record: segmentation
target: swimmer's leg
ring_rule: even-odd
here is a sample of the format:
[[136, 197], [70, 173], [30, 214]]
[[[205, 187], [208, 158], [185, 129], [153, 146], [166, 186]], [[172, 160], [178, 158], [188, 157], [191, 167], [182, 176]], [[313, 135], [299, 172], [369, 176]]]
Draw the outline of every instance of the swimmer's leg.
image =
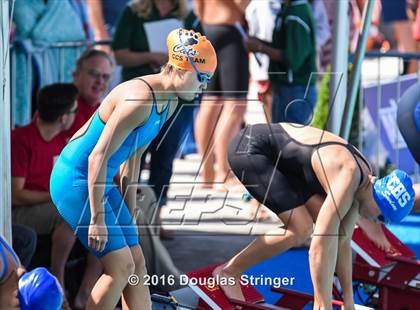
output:
[[54, 230], [52, 236], [51, 259], [51, 272], [57, 277], [64, 290], [64, 275], [65, 265], [75, 242], [76, 238], [73, 232], [69, 226], [65, 221], [61, 220]]
[[244, 300], [239, 283], [240, 278], [243, 272], [250, 267], [258, 263], [285, 251], [295, 246], [301, 245], [309, 238], [313, 230], [313, 222], [311, 217], [305, 207], [303, 206], [297, 208], [280, 214], [279, 217], [286, 226], [275, 231], [271, 231], [262, 236], [257, 237], [254, 241], [239, 253], [232, 258], [225, 264], [215, 269], [212, 275], [222, 277], [233, 277], [236, 281], [236, 285], [232, 286], [221, 286], [226, 295], [230, 298]]
[[148, 286], [144, 285], [144, 280], [147, 273], [144, 257], [140, 245], [135, 246], [130, 248], [131, 253], [135, 266], [134, 273], [140, 280], [139, 284], [135, 285], [131, 285], [129, 284], [124, 288], [122, 296], [123, 305], [123, 309], [138, 309], [141, 304], [141, 309], [151, 309], [151, 299], [149, 290]]
[[[225, 99], [223, 102], [223, 109], [221, 113], [216, 127], [214, 144], [215, 146], [215, 156], [217, 167], [217, 172], [214, 180], [219, 183], [228, 180], [230, 184], [230, 186], [235, 185], [235, 181], [229, 173], [230, 169], [228, 161], [228, 151], [229, 143], [240, 130], [241, 123], [243, 120], [246, 110], [246, 98], [239, 102], [238, 99]], [[228, 183], [226, 187], [230, 187]]]
[[92, 291], [86, 307], [86, 309], [114, 309], [119, 301], [122, 292], [128, 283], [128, 277], [134, 273], [135, 269], [135, 264], [130, 249], [126, 246], [122, 248], [108, 253], [101, 258], [101, 262], [104, 267], [104, 272], [95, 285]]
[[97, 257], [90, 253], [87, 256], [87, 261], [85, 271], [79, 288], [75, 298], [73, 304], [74, 309], [83, 309], [86, 304], [88, 299], [95, 284], [98, 280], [101, 275], [102, 275], [103, 269], [102, 265], [100, 261]]
[[214, 183], [215, 174], [214, 167], [215, 162], [214, 147], [214, 139], [215, 131], [223, 106], [219, 97], [205, 97], [201, 104], [196, 118], [194, 131], [195, 133], [195, 137], [199, 154], [202, 156], [201, 169], [203, 185], [201, 186], [204, 188], [212, 188]]
[[120, 228], [126, 243], [130, 251], [131, 257], [134, 264], [133, 276], [137, 279], [139, 279], [139, 283], [133, 284], [128, 283], [124, 288], [122, 292], [122, 301], [123, 309], [140, 309], [144, 310], [151, 309], [151, 300], [148, 286], [144, 285], [145, 277], [147, 273], [145, 259], [141, 248], [139, 244], [138, 238], [137, 228], [134, 224], [135, 220], [129, 211], [120, 192], [114, 187], [108, 194], [108, 202], [112, 207], [116, 219], [116, 223]]

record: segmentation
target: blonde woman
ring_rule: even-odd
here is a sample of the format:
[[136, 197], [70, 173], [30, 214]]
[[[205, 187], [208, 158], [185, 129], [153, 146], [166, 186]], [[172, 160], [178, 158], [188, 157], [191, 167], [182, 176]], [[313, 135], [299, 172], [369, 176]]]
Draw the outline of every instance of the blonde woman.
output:
[[126, 81], [138, 76], [156, 73], [161, 66], [167, 62], [167, 54], [163, 53], [150, 51], [146, 33], [143, 25], [148, 22], [174, 18], [185, 20], [188, 14], [187, 4], [186, 0], [134, 0], [126, 6], [120, 17], [113, 39], [112, 45], [117, 63], [123, 67], [122, 72], [122, 80]]

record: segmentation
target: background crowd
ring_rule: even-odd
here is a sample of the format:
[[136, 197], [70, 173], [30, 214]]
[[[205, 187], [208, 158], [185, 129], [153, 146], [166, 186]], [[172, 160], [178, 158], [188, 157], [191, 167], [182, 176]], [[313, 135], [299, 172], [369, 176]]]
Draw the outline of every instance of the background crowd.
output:
[[[149, 148], [147, 159], [143, 159], [143, 168], [150, 171], [146, 186], [139, 194], [139, 203], [146, 207], [145, 214], [158, 209], [155, 221], [159, 222], [159, 211], [166, 203], [174, 159], [188, 151], [197, 151], [203, 159], [199, 169], [202, 187], [225, 191], [237, 185], [227, 162], [227, 148], [231, 139], [244, 125], [248, 99], [256, 95], [264, 110], [267, 122], [280, 122], [285, 121], [308, 124], [316, 107], [320, 76], [314, 72], [329, 72], [332, 55], [332, 28], [334, 20], [334, 0], [93, 0], [16, 0], [15, 4], [11, 37], [13, 64], [12, 77], [12, 101], [13, 129], [11, 134], [12, 170], [12, 213], [14, 248], [27, 269], [42, 265], [47, 266], [67, 290], [69, 302], [75, 309], [83, 307], [94, 284], [103, 271], [98, 260], [84, 251], [67, 225], [59, 217], [49, 194], [49, 177], [56, 158], [72, 136], [92, 115], [108, 91], [117, 84], [139, 76], [155, 73], [168, 61], [163, 41], [159, 41], [176, 26], [195, 30], [205, 34], [216, 47], [219, 66], [205, 93], [193, 102], [181, 102], [174, 115]], [[376, 0], [367, 46], [367, 50], [418, 52], [420, 37], [420, 10], [418, 0]], [[365, 0], [349, 0], [350, 37], [342, 40], [352, 53], [359, 33]], [[178, 273], [168, 255], [155, 237], [143, 247], [158, 249], [158, 258], [144, 250], [149, 260], [158, 260], [163, 267], [149, 268], [149, 272]], [[400, 75], [417, 72], [417, 61], [405, 61]], [[215, 15], [212, 11], [216, 5], [223, 6], [226, 16]], [[168, 231], [160, 230], [160, 238], [173, 238]], [[84, 270], [77, 278], [71, 270]], [[186, 151], [186, 138], [192, 147]]]

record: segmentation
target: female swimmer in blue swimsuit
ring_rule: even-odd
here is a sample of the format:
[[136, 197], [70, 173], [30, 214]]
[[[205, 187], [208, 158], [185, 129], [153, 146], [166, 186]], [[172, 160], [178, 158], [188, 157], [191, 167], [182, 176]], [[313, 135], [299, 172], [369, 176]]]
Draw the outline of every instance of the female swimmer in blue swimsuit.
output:
[[[138, 242], [137, 231], [133, 222], [137, 183], [139, 175], [139, 158], [177, 106], [177, 97], [190, 101], [205, 88], [217, 65], [216, 55], [212, 45], [205, 37], [192, 31], [177, 29], [169, 34], [167, 40], [169, 60], [160, 73], [131, 80], [121, 84], [112, 90], [89, 121], [78, 131], [63, 150], [54, 167], [50, 182], [51, 197], [60, 214], [73, 230], [83, 244], [95, 255], [100, 258], [104, 268], [104, 273], [97, 282], [88, 301], [87, 309], [114, 309], [121, 295], [124, 309], [147, 309], [151, 307], [148, 288], [141, 283], [146, 272], [144, 257]], [[112, 180], [119, 170], [122, 184], [129, 184], [123, 196]], [[141, 279], [138, 285], [128, 285], [128, 278], [133, 273]]]

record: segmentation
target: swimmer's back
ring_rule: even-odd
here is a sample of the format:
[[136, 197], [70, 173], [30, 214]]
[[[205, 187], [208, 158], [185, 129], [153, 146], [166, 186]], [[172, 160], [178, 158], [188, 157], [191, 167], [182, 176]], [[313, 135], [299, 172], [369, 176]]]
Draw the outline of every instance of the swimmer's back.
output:
[[284, 123], [279, 123], [288, 134], [291, 137], [295, 140], [303, 144], [311, 145], [315, 145], [320, 143], [336, 141], [347, 145], [347, 141], [336, 135], [325, 130], [322, 130], [314, 127], [301, 125], [302, 124]]

